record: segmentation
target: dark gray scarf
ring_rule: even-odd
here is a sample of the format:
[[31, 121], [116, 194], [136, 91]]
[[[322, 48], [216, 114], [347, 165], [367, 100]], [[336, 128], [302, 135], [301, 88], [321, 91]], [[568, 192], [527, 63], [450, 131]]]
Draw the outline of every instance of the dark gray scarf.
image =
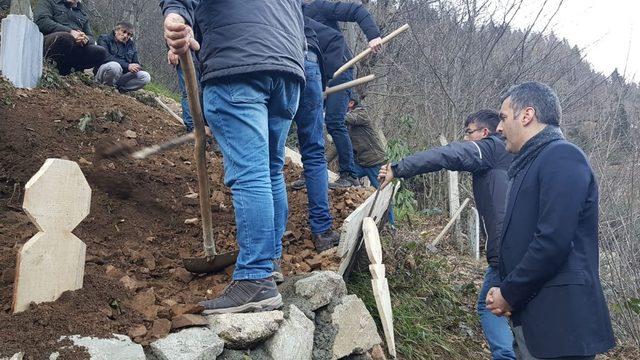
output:
[[564, 139], [564, 135], [558, 126], [547, 125], [545, 128], [525, 143], [519, 153], [514, 158], [508, 170], [509, 179], [511, 180], [527, 165], [536, 158], [539, 153], [545, 146], [551, 142]]

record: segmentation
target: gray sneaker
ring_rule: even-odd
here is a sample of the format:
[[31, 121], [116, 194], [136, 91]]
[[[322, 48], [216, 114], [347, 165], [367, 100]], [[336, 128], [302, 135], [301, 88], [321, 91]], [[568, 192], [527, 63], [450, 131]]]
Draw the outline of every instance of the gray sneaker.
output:
[[336, 232], [332, 230], [328, 230], [323, 233], [319, 234], [313, 234], [312, 236], [313, 242], [317, 252], [321, 252], [329, 249], [338, 245], [340, 241], [340, 235]]
[[350, 175], [341, 174], [339, 178], [335, 182], [329, 183], [329, 188], [343, 188], [356, 187], [361, 186], [360, 182], [357, 178], [353, 177]]
[[298, 180], [297, 180], [292, 183], [291, 182], [290, 188], [293, 190], [301, 190], [305, 188], [306, 187], [306, 183], [304, 179], [300, 179]]
[[276, 284], [280, 284], [284, 282], [284, 276], [281, 270], [281, 262], [280, 258], [279, 260], [272, 260], [273, 266], [272, 276]]
[[282, 297], [279, 293], [276, 284], [271, 277], [266, 279], [232, 281], [219, 297], [209, 300], [198, 303], [205, 308], [203, 314], [213, 314], [236, 313], [251, 312], [270, 311], [283, 307]]

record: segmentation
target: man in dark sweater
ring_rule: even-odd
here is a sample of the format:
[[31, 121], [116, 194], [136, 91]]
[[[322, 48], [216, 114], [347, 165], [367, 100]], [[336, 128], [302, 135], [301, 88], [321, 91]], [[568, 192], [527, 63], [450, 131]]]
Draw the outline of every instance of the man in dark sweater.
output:
[[113, 31], [108, 34], [101, 35], [98, 40], [98, 44], [107, 50], [108, 55], [104, 63], [96, 71], [95, 78], [97, 82], [115, 87], [122, 92], [134, 91], [142, 88], [150, 82], [151, 78], [149, 72], [143, 71], [138, 59], [138, 53], [135, 43], [132, 39], [134, 29], [132, 24], [124, 21], [118, 23]]
[[454, 171], [466, 171], [472, 173], [474, 199], [486, 233], [486, 253], [488, 264], [482, 288], [478, 297], [477, 310], [480, 316], [482, 328], [491, 350], [493, 359], [515, 359], [513, 347], [513, 334], [506, 319], [492, 314], [486, 307], [485, 299], [490, 288], [498, 285], [500, 281], [498, 266], [499, 262], [499, 244], [505, 211], [508, 185], [507, 170], [513, 158], [506, 150], [504, 139], [495, 132], [500, 119], [497, 112], [490, 110], [481, 110], [467, 117], [465, 124], [465, 137], [468, 141], [456, 142], [409, 156], [398, 162], [382, 167], [379, 175], [383, 180], [383, 188], [394, 178], [408, 178], [421, 174], [438, 171], [444, 169]]
[[[304, 15], [337, 31], [341, 31], [338, 22], [356, 22], [368, 39], [370, 48], [375, 52], [379, 52], [381, 48], [380, 31], [373, 17], [362, 4], [348, 2], [317, 0], [305, 0], [303, 6]], [[359, 184], [355, 175], [353, 151], [352, 144], [345, 123], [345, 118], [351, 90], [343, 90], [328, 96], [325, 103], [325, 121], [327, 129], [335, 144], [338, 154], [340, 179], [329, 185], [333, 187], [350, 187]], [[353, 80], [353, 69], [349, 69], [329, 82], [329, 86], [335, 86]], [[340, 67], [353, 57], [351, 51], [345, 47], [340, 59]], [[333, 76], [333, 72], [328, 75]]]
[[304, 58], [305, 42], [303, 18], [299, 0], [262, 1], [256, 0], [212, 0], [200, 3], [190, 0], [164, 0], [160, 2], [164, 17], [165, 38], [172, 53], [179, 55], [198, 48], [204, 115], [222, 151], [224, 162], [225, 184], [232, 189], [239, 254], [231, 283], [224, 292], [214, 299], [202, 302], [205, 313], [225, 313], [272, 310], [281, 307], [283, 303], [272, 275], [282, 254], [282, 238], [287, 221], [288, 212], [287, 197], [283, 174], [285, 143], [291, 122], [297, 110], [301, 88], [304, 83]]
[[58, 70], [61, 75], [69, 75], [73, 69], [79, 71], [101, 65], [107, 55], [105, 49], [95, 44], [88, 16], [79, 0], [39, 0], [34, 10], [34, 21], [44, 36], [44, 57], [56, 62]]

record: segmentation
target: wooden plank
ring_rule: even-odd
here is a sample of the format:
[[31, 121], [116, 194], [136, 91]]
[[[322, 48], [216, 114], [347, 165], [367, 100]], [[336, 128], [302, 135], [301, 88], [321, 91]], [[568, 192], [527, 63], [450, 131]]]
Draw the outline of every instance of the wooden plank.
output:
[[[301, 154], [294, 150], [288, 147], [285, 147], [285, 157], [289, 157], [293, 163], [299, 165], [297, 166], [303, 167], [302, 158], [301, 159]], [[335, 173], [330, 170], [328, 170], [329, 181], [334, 182], [339, 178], [338, 174]]]
[[479, 244], [480, 242], [480, 225], [479, 216], [478, 212], [475, 207], [471, 207], [469, 212], [468, 219], [468, 224], [469, 228], [468, 230], [468, 234], [470, 241], [470, 245], [471, 253], [475, 260], [479, 260], [480, 256]]
[[445, 227], [441, 232], [435, 239], [431, 244], [432, 247], [435, 247], [448, 231], [451, 227], [458, 219], [462, 211], [466, 205], [470, 202], [470, 198], [466, 198], [462, 205], [461, 205], [453, 216], [446, 225]]
[[[368, 214], [373, 203], [375, 192], [355, 210], [345, 219], [341, 228], [341, 236], [337, 254], [342, 258], [338, 272], [343, 277], [362, 235], [362, 224], [364, 219]], [[377, 225], [388, 209], [392, 195], [396, 189], [392, 186], [387, 186], [380, 194], [371, 215], [375, 220]], [[398, 183], [396, 187], [397, 188], [401, 185]]]
[[86, 245], [71, 232], [90, 212], [91, 190], [77, 163], [72, 161], [57, 159], [47, 159], [43, 166], [26, 184], [23, 209], [40, 231], [21, 248], [18, 255], [13, 298], [13, 313], [24, 311], [32, 301], [36, 303], [54, 301], [65, 291], [82, 288], [83, 281]]
[[372, 284], [373, 292], [383, 329], [388, 350], [390, 355], [395, 358], [397, 356], [395, 343], [393, 319], [393, 312], [390, 297], [390, 293], [387, 278], [384, 279], [372, 280]]
[[368, 266], [371, 273], [373, 279], [382, 279], [386, 277], [386, 269], [384, 265], [382, 264], [372, 264]]

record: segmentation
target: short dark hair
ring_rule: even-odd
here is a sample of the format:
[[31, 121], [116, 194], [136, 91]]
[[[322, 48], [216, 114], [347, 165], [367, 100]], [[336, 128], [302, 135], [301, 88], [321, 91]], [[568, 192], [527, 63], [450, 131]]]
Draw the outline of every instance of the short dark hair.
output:
[[133, 33], [134, 29], [134, 25], [129, 22], [125, 21], [121, 21], [116, 24], [115, 29], [123, 29], [131, 33]]
[[513, 86], [501, 95], [501, 103], [510, 97], [512, 108], [516, 114], [526, 107], [530, 107], [534, 108], [536, 116], [539, 122], [550, 125], [559, 126], [561, 121], [562, 111], [559, 99], [557, 95], [553, 89], [547, 85], [539, 82], [532, 81]]
[[491, 133], [495, 133], [500, 119], [498, 112], [488, 109], [483, 109], [469, 115], [466, 119], [464, 123], [465, 128], [472, 123], [476, 124], [479, 126], [486, 127]]

